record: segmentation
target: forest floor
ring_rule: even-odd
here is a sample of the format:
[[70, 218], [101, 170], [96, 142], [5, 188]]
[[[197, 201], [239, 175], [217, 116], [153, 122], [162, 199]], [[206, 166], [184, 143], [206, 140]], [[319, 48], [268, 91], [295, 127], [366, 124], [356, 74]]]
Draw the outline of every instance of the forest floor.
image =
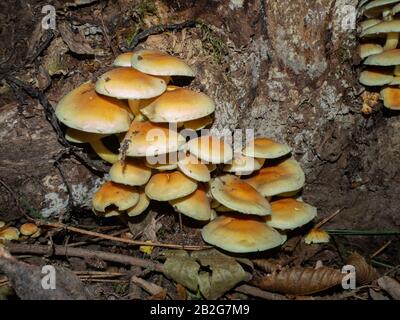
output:
[[[169, 205], [151, 205], [147, 214], [134, 219], [113, 218], [103, 219], [95, 216], [90, 209], [76, 206], [70, 201], [62, 214], [54, 217], [43, 217], [23, 200], [11, 185], [0, 179], [2, 193], [0, 197], [2, 218], [7, 224], [3, 227], [18, 227], [27, 222], [34, 222], [40, 227], [41, 235], [35, 238], [21, 236], [19, 240], [5, 243], [5, 250], [0, 249], [0, 299], [35, 298], [148, 299], [154, 300], [219, 298], [228, 300], [265, 299], [309, 299], [313, 300], [335, 299], [386, 300], [400, 297], [400, 257], [396, 256], [398, 249], [399, 231], [373, 230], [369, 232], [358, 232], [356, 225], [350, 221], [341, 225], [341, 230], [331, 230], [330, 243], [307, 245], [303, 239], [310, 225], [290, 233], [288, 242], [277, 250], [249, 255], [228, 255], [210, 248], [203, 242], [200, 232], [202, 225], [185, 218], [181, 228], [178, 216]], [[30, 1], [28, 6], [17, 3], [18, 10], [5, 2], [0, 5], [1, 24], [0, 42], [5, 44], [0, 50], [1, 64], [0, 111], [16, 105], [25, 122], [41, 113], [44, 120], [45, 111], [40, 106], [47, 100], [53, 107], [63, 95], [85, 79], [94, 79], [108, 69], [117, 54], [128, 50], [132, 42], [145, 40], [154, 43], [164, 40], [155, 35], [138, 39], [137, 34], [155, 25], [175, 20], [149, 0], [121, 2], [125, 7], [123, 12], [106, 1], [76, 1], [66, 6], [55, 1], [60, 27], [66, 22], [75, 27], [43, 32], [38, 23], [43, 3], [39, 1]], [[206, 25], [178, 31], [179, 37], [185, 32], [193, 39], [206, 42], [203, 54], [217, 64], [224, 54], [224, 44]], [[36, 287], [35, 283], [43, 277], [40, 266], [53, 264], [59, 271], [57, 293], [49, 293]], [[89, 169], [90, 173], [102, 177], [109, 167], [91, 155], [85, 159], [71, 160], [68, 165], [80, 164]], [[355, 265], [357, 274], [357, 288], [344, 290], [342, 286], [342, 268], [347, 264]], [[62, 154], [61, 161], [69, 156], [57, 141], [57, 136], [45, 120], [34, 125], [32, 130], [46, 123], [54, 141], [51, 148]], [[380, 240], [369, 247], [364, 245], [354, 252], [353, 239], [359, 237]], [[325, 215], [335, 214], [326, 223], [340, 218], [340, 208]], [[25, 89], [15, 82], [5, 77], [17, 78], [25, 84]], [[199, 253], [207, 249], [207, 262]], [[81, 153], [90, 154], [90, 148], [84, 148]], [[146, 241], [151, 241], [154, 245], [148, 246]], [[173, 1], [178, 7], [180, 1]], [[316, 223], [324, 219], [318, 217]]]

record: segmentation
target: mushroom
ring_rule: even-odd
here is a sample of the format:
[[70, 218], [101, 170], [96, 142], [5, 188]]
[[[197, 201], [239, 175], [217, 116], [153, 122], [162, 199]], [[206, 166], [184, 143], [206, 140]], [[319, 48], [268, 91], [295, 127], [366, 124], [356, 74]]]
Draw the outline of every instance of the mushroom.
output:
[[112, 64], [115, 67], [131, 67], [131, 61], [133, 54], [133, 52], [127, 52], [122, 54], [121, 54], [116, 57]]
[[7, 227], [7, 228], [0, 231], [0, 240], [12, 241], [13, 240], [18, 240], [19, 238], [20, 233], [18, 229], [14, 227]]
[[96, 212], [100, 212], [102, 213], [106, 212], [106, 209], [111, 209], [107, 207], [113, 206], [111, 211], [115, 211], [114, 206], [120, 211], [126, 210], [137, 204], [139, 200], [139, 193], [136, 188], [131, 186], [120, 184], [110, 181], [103, 184], [96, 192], [92, 200], [93, 207]]
[[383, 48], [384, 51], [394, 49], [397, 47], [399, 39], [400, 25], [400, 20], [392, 20], [388, 21], [384, 21], [377, 24], [368, 28], [362, 32], [361, 37], [363, 37], [367, 35], [373, 35], [380, 34], [384, 33], [387, 34], [386, 42]]
[[132, 57], [131, 62], [132, 67], [144, 73], [156, 76], [183, 76], [194, 77], [195, 73], [189, 65], [188, 65], [182, 60], [178, 58], [159, 51], [151, 50], [140, 50], [135, 52]]
[[164, 172], [153, 175], [147, 184], [145, 188], [146, 195], [151, 199], [159, 201], [168, 201], [173, 200], [184, 197], [194, 192], [197, 188], [197, 183], [193, 180], [187, 177], [177, 170], [173, 172]]
[[210, 135], [206, 135], [191, 140], [187, 143], [187, 147], [191, 154], [195, 155], [198, 158], [208, 163], [218, 164], [221, 163], [226, 163], [232, 160], [233, 156], [233, 151], [230, 145], [222, 140]]
[[294, 158], [289, 158], [279, 163], [278, 165], [269, 167], [263, 168], [252, 177], [244, 180], [246, 182], [252, 186], [261, 193], [265, 197], [278, 195], [290, 192], [296, 192], [303, 187], [305, 180], [305, 175], [298, 162]]
[[187, 176], [197, 181], [206, 182], [210, 181], [211, 178], [209, 169], [208, 168], [205, 164], [201, 163], [201, 161], [189, 153], [188, 155], [178, 161], [178, 167], [182, 173], [183, 173]]
[[113, 164], [110, 170], [110, 177], [111, 181], [122, 184], [133, 186], [141, 186], [147, 183], [151, 176], [151, 169], [138, 162], [137, 160], [131, 159], [127, 159], [121, 162], [121, 160]]
[[246, 156], [257, 158], [273, 159], [281, 157], [291, 152], [291, 148], [288, 145], [279, 143], [271, 139], [267, 138], [255, 138], [254, 140], [250, 141], [242, 151], [242, 154]]
[[184, 88], [178, 88], [166, 92], [156, 99], [146, 107], [140, 110], [151, 122], [169, 122], [174, 123], [188, 121], [197, 119], [208, 116], [214, 112], [215, 108], [214, 102], [207, 95]]
[[378, 54], [383, 52], [383, 48], [381, 45], [372, 43], [364, 43], [366, 44], [361, 44], [359, 47], [359, 56], [360, 56], [362, 60], [371, 55]]
[[217, 177], [211, 181], [211, 191], [213, 198], [223, 205], [231, 209], [242, 213], [263, 216], [271, 214], [271, 207], [269, 203], [255, 188], [233, 175], [226, 175], [221, 177]]
[[126, 210], [127, 215], [131, 217], [140, 215], [142, 213], [147, 209], [150, 203], [150, 200], [144, 191], [145, 190], [139, 190], [139, 201], [134, 206]]
[[367, 29], [381, 22], [383, 20], [377, 19], [369, 19], [367, 20], [361, 21], [359, 25], [361, 29], [361, 32], [363, 32]]
[[183, 148], [186, 142], [185, 138], [177, 132], [168, 128], [168, 126], [161, 124], [155, 124], [148, 121], [141, 122], [137, 121], [133, 121], [122, 143], [127, 145], [126, 151], [126, 155], [134, 157], [151, 156], [175, 152]]
[[382, 89], [380, 93], [382, 99], [383, 99], [385, 107], [389, 109], [396, 110], [400, 110], [400, 89], [398, 88], [387, 87], [387, 88]]
[[304, 202], [299, 201], [292, 198], [286, 198], [271, 202], [271, 208], [272, 212], [270, 216], [266, 217], [266, 223], [271, 227], [283, 230], [291, 230], [302, 226], [308, 223], [317, 216], [317, 209], [314, 207]]
[[237, 175], [248, 175], [261, 168], [263, 163], [252, 157], [245, 156], [238, 153], [236, 153], [233, 158], [232, 163], [224, 165], [223, 170], [223, 171], [228, 172], [234, 173]]
[[101, 140], [104, 136], [128, 131], [131, 121], [131, 114], [126, 104], [119, 100], [112, 98], [102, 96], [96, 93], [93, 84], [88, 82], [81, 85], [64, 96], [59, 102], [56, 108], [55, 113], [59, 121], [63, 123], [70, 128], [67, 132], [66, 138], [73, 142], [79, 143], [88, 142], [99, 156], [105, 160], [112, 163], [117, 160], [117, 156], [105, 147]]
[[330, 238], [329, 234], [325, 231], [321, 229], [317, 228], [314, 228], [309, 231], [309, 233], [305, 236], [304, 240], [306, 244], [311, 244], [328, 243], [330, 239]]
[[182, 198], [175, 199], [170, 201], [170, 203], [174, 208], [178, 212], [197, 220], [204, 221], [210, 221], [212, 214], [212, 210], [209, 199], [206, 192], [203, 187], [199, 187], [196, 191]]
[[162, 79], [148, 75], [129, 67], [119, 67], [109, 71], [100, 76], [95, 85], [96, 92], [108, 96], [120, 99], [146, 99], [158, 96], [165, 91], [167, 86], [165, 81]]
[[360, 80], [360, 83], [366, 86], [380, 86], [384, 85], [389, 84], [393, 81], [394, 78], [392, 74], [386, 70], [376, 69], [378, 70], [365, 70], [361, 72], [359, 82]]
[[39, 230], [38, 226], [36, 224], [32, 223], [26, 223], [22, 225], [21, 225], [19, 230], [22, 235], [27, 236], [32, 236], [38, 232]]
[[178, 160], [180, 156], [181, 152], [181, 151], [177, 152], [173, 152], [168, 154], [164, 154], [153, 156], [147, 156], [145, 162], [146, 166], [150, 168], [155, 169], [159, 171], [167, 171], [174, 170], [178, 168]]
[[183, 127], [186, 129], [190, 129], [196, 131], [206, 128], [208, 126], [213, 123], [213, 119], [212, 116], [209, 115], [204, 117], [188, 121], [183, 122]]
[[362, 6], [360, 10], [362, 14], [369, 18], [372, 18], [381, 16], [385, 19], [392, 19], [392, 13], [391, 6], [396, 3], [400, 2], [400, 0], [374, 0]]
[[202, 230], [202, 236], [205, 242], [221, 248], [229, 252], [236, 253], [245, 253], [263, 251], [282, 245], [286, 241], [287, 237], [269, 226], [260, 219], [250, 216], [245, 217], [230, 215], [224, 215], [216, 218], [207, 224]]

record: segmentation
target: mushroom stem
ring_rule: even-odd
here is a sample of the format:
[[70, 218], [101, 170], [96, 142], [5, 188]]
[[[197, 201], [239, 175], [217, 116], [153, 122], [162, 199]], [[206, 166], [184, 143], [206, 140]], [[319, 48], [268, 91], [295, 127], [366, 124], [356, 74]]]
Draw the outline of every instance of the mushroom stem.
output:
[[93, 149], [100, 158], [112, 164], [113, 164], [119, 160], [118, 158], [118, 154], [115, 154], [108, 149], [103, 143], [100, 139], [99, 140], [91, 141], [90, 140], [90, 144]]
[[397, 47], [399, 40], [399, 33], [397, 32], [389, 32], [387, 35], [386, 42], [384, 47], [384, 51], [393, 49], [397, 48]]

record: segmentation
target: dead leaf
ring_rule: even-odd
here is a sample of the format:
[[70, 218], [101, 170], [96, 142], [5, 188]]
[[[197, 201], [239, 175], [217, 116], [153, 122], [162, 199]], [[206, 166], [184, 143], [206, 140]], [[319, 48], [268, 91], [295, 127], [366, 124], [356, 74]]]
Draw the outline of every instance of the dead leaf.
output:
[[46, 54], [43, 59], [43, 66], [44, 68], [50, 76], [57, 75], [66, 75], [68, 72], [68, 67], [65, 61], [64, 56], [68, 49], [68, 48], [65, 44], [61, 38], [55, 38], [51, 43], [46, 51]]
[[187, 297], [188, 295], [185, 287], [178, 283], [176, 285], [177, 294], [178, 296], [178, 300], [187, 300]]
[[320, 292], [335, 286], [341, 283], [343, 275], [340, 271], [332, 268], [322, 267], [317, 269], [311, 268], [293, 267], [295, 268], [286, 268], [282, 270], [252, 281], [253, 284], [263, 289], [264, 290], [281, 293], [299, 295], [306, 295]]
[[225, 255], [214, 249], [192, 252], [190, 256], [187, 252], [177, 250], [173, 252], [169, 251], [166, 253], [167, 259], [164, 264], [164, 273], [165, 275], [195, 292], [199, 290], [206, 299], [216, 299], [231, 289], [239, 283], [247, 278], [247, 274], [239, 263], [233, 258]]
[[346, 263], [347, 265], [351, 265], [355, 267], [356, 273], [356, 281], [358, 285], [362, 285], [370, 283], [374, 280], [375, 280], [379, 277], [378, 273], [375, 268], [374, 268], [369, 264], [367, 262], [364, 257], [357, 253], [358, 252], [354, 252], [347, 258]]
[[282, 269], [282, 267], [278, 262], [271, 259], [254, 259], [253, 261], [254, 265], [263, 271], [267, 273], [271, 273], [276, 271]]
[[58, 27], [60, 33], [63, 40], [68, 46], [71, 51], [77, 54], [88, 55], [93, 55], [97, 53], [96, 50], [92, 49], [90, 45], [87, 42], [84, 35], [79, 31], [74, 32], [71, 27], [71, 26], [66, 23], [60, 23]]
[[379, 287], [386, 291], [392, 298], [396, 300], [400, 300], [400, 283], [394, 279], [388, 276], [384, 276], [380, 278], [377, 280]]
[[46, 274], [42, 273], [42, 268], [19, 261], [10, 256], [4, 249], [0, 248], [0, 269], [7, 276], [11, 283], [11, 285], [20, 299], [27, 300], [86, 300], [91, 298], [90, 294], [86, 290], [81, 280], [73, 273], [67, 269], [55, 266], [55, 289], [50, 290], [43, 288], [41, 284], [43, 278]]

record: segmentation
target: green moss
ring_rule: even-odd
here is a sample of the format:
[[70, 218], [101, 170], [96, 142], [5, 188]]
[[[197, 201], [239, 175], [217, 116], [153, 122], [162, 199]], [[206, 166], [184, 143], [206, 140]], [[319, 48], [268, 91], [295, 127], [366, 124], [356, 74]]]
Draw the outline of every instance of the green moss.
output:
[[210, 56], [215, 63], [220, 64], [222, 63], [224, 58], [227, 54], [228, 50], [227, 46], [220, 36], [218, 36], [212, 28], [203, 22], [199, 22], [198, 25], [202, 33], [202, 41], [204, 50], [206, 54]]

